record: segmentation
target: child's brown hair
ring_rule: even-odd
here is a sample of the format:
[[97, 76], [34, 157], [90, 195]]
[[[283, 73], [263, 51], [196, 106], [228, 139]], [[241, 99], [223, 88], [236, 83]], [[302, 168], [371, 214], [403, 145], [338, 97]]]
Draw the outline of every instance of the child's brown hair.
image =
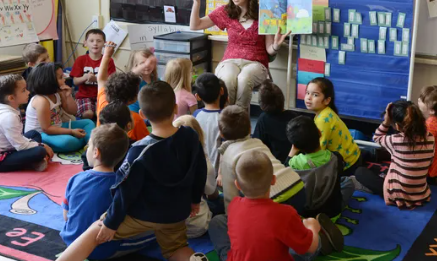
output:
[[429, 86], [422, 88], [421, 93], [419, 97], [420, 100], [425, 104], [428, 109], [434, 111], [434, 116], [437, 112], [437, 85], [433, 85], [435, 86]]
[[138, 99], [141, 111], [151, 122], [161, 122], [168, 119], [173, 116], [176, 103], [175, 93], [172, 88], [167, 82], [161, 81], [157, 81], [150, 85], [145, 86], [139, 91]]
[[35, 43], [31, 43], [31, 44], [26, 45], [23, 50], [22, 55], [23, 59], [26, 64], [31, 63], [36, 63], [40, 55], [44, 54], [48, 52], [46, 48], [39, 44]]
[[282, 90], [270, 80], [268, 79], [263, 82], [260, 88], [259, 93], [259, 104], [262, 111], [269, 113], [281, 113], [284, 109], [284, 101], [285, 99]]
[[241, 107], [236, 105], [232, 105], [227, 107], [220, 113], [219, 124], [219, 130], [223, 137], [227, 140], [234, 140], [241, 139], [246, 137], [250, 134], [251, 126], [250, 119], [249, 115], [247, 111]]

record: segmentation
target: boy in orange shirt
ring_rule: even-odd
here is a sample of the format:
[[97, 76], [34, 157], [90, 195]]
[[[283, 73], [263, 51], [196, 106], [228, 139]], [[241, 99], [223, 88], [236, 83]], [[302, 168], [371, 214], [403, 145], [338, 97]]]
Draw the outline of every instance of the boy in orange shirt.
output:
[[[115, 43], [111, 42], [108, 42], [101, 63], [99, 73], [97, 78], [98, 84], [96, 114], [99, 115], [101, 110], [109, 103], [114, 101], [118, 101], [127, 105], [133, 104], [137, 99], [137, 95], [139, 91], [139, 85], [142, 79], [133, 73], [125, 73], [119, 72], [115, 73], [108, 78], [108, 67], [115, 49]], [[129, 138], [135, 141], [140, 140], [150, 134], [144, 121], [138, 113], [131, 111], [131, 115], [133, 124], [133, 128], [128, 133]], [[100, 124], [98, 119], [97, 126], [101, 125]]]

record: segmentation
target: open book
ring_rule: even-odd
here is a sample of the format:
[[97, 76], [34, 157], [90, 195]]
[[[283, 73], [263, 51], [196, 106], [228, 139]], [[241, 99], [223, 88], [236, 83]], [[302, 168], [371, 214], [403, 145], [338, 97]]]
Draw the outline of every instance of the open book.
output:
[[312, 15], [312, 0], [259, 0], [259, 34], [276, 34], [279, 25], [281, 28], [281, 32], [285, 33], [291, 30], [293, 34], [312, 34], [312, 24], [313, 20]]

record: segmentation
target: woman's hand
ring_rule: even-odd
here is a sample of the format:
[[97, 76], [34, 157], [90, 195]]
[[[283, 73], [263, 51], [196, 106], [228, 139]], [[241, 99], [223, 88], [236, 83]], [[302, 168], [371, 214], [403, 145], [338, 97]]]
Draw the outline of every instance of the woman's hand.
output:
[[273, 47], [275, 51], [279, 50], [280, 45], [284, 42], [285, 38], [291, 34], [291, 30], [290, 32], [289, 30], [287, 34], [281, 34], [281, 28], [282, 27], [278, 26], [278, 30], [274, 38]]
[[391, 112], [392, 103], [389, 103], [386, 108], [385, 114], [384, 116], [384, 120], [383, 124], [387, 126], [390, 126], [391, 125], [390, 110]]

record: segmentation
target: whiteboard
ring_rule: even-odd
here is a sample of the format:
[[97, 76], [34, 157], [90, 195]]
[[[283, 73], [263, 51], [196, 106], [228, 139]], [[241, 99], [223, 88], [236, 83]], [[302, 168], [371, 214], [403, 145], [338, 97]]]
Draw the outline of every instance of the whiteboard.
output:
[[437, 17], [433, 18], [430, 18], [429, 15], [428, 5], [427, 4], [428, 0], [415, 0], [420, 2], [419, 5], [419, 14], [417, 31], [416, 54], [428, 55], [433, 56], [437, 56]]

